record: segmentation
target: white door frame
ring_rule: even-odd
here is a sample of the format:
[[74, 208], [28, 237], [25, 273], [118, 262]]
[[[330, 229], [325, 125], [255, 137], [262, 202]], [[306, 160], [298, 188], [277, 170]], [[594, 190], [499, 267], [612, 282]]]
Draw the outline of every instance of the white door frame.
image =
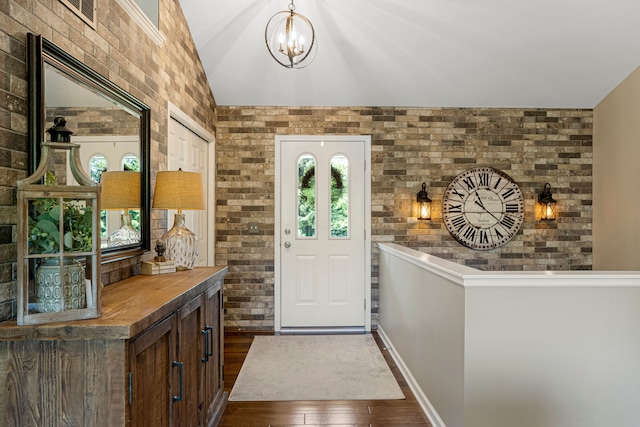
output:
[[280, 205], [281, 193], [280, 185], [281, 181], [281, 147], [283, 141], [307, 141], [311, 142], [335, 140], [363, 142], [364, 146], [365, 168], [364, 184], [365, 188], [364, 200], [365, 216], [365, 252], [364, 256], [365, 302], [365, 332], [371, 332], [371, 139], [370, 135], [352, 136], [328, 135], [319, 136], [291, 135], [276, 135], [275, 140], [275, 197], [274, 201], [275, 215], [274, 238], [274, 253], [275, 263], [274, 272], [275, 276], [274, 289], [275, 304], [274, 309], [274, 332], [281, 332], [281, 261], [280, 250], [282, 242]]
[[[215, 154], [215, 136], [209, 132], [176, 106], [168, 101], [168, 113], [167, 130], [169, 125], [170, 120], [174, 119], [207, 142], [208, 151], [207, 178], [205, 185], [205, 189], [208, 193], [207, 204], [207, 227], [208, 231], [207, 260], [207, 266], [215, 266], [215, 209], [216, 205], [215, 182], [216, 169]], [[167, 223], [172, 224], [171, 220]]]

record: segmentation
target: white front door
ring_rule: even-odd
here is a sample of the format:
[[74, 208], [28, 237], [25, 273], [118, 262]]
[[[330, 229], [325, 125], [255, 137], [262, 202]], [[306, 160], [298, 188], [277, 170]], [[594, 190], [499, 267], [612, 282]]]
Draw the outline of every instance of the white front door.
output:
[[280, 325], [275, 324], [281, 328], [370, 328], [370, 246], [368, 242], [369, 228], [369, 173], [365, 170], [370, 150], [368, 137], [351, 137], [325, 136], [321, 137], [279, 137], [276, 141], [279, 172], [276, 185], [279, 216], [277, 220], [277, 263], [280, 303]]

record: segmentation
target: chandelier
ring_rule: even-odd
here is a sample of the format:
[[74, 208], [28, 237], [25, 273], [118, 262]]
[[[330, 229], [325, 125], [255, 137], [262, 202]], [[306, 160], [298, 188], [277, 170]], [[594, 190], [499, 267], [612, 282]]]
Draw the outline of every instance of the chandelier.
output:
[[291, 0], [287, 10], [278, 12], [270, 18], [265, 29], [265, 41], [270, 54], [279, 64], [287, 68], [303, 68], [309, 65], [315, 57], [317, 49], [317, 41], [315, 37], [315, 32], [312, 23], [304, 16], [295, 12], [295, 6], [293, 0]]

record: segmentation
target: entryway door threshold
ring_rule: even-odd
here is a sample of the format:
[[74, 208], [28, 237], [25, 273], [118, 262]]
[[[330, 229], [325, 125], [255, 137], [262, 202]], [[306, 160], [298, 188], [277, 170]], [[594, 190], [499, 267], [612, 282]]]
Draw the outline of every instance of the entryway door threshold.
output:
[[320, 335], [343, 334], [362, 334], [366, 333], [365, 327], [363, 326], [361, 327], [344, 327], [330, 328], [316, 327], [311, 328], [305, 327], [295, 327], [283, 328], [278, 332], [276, 332], [276, 335], [292, 335], [296, 334], [305, 335], [311, 335], [316, 334]]

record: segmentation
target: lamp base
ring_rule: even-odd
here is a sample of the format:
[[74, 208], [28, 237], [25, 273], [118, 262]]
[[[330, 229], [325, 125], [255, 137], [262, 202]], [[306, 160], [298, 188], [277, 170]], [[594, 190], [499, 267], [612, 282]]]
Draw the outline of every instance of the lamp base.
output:
[[173, 227], [165, 233], [161, 239], [165, 244], [166, 247], [165, 256], [167, 260], [171, 260], [175, 265], [176, 270], [192, 270], [198, 255], [197, 246], [197, 235], [185, 227], [185, 218], [184, 214], [175, 214], [175, 218]]
[[109, 247], [126, 245], [130, 244], [139, 243], [141, 240], [139, 232], [134, 229], [131, 224], [131, 219], [130, 214], [126, 213], [121, 215], [121, 227], [113, 233], [108, 237], [108, 245]]

